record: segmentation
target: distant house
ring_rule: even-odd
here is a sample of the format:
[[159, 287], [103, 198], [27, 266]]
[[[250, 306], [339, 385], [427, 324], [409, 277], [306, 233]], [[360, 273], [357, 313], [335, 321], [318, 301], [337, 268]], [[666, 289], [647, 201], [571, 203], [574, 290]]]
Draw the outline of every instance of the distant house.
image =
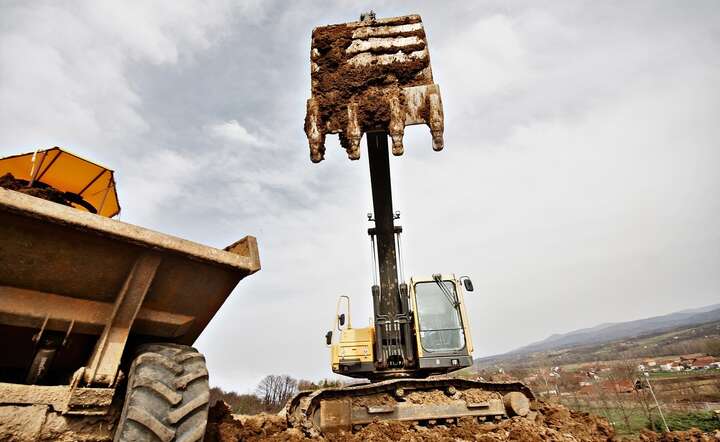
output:
[[672, 363], [671, 370], [674, 371], [681, 371], [685, 370], [686, 366], [680, 363], [674, 363], [673, 365]]
[[686, 361], [690, 361], [698, 358], [707, 356], [707, 354], [703, 353], [694, 353], [690, 354], [687, 354], [680, 357], [680, 362]]
[[613, 382], [608, 386], [611, 391], [614, 390], [619, 393], [630, 393], [634, 391], [634, 383], [629, 380], [622, 380]]
[[705, 357], [700, 357], [693, 360], [691, 364], [691, 368], [695, 369], [699, 369], [710, 368], [711, 364], [712, 364], [717, 361], [714, 357], [710, 356], [703, 356]]
[[607, 380], [605, 381], [599, 382], [595, 385], [582, 385], [576, 394], [583, 395], [595, 395], [602, 392], [605, 393], [630, 393], [635, 390], [635, 386], [633, 382], [629, 380], [611, 381]]

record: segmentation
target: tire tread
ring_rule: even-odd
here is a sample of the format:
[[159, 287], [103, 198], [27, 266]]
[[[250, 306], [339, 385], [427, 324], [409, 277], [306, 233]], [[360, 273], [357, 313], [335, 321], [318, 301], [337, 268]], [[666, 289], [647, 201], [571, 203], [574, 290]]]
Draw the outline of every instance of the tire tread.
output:
[[138, 356], [134, 359], [129, 372], [125, 402], [115, 435], [114, 442], [147, 441], [176, 442], [193, 442], [202, 441], [207, 423], [209, 400], [208, 374], [204, 356], [192, 347], [175, 344], [147, 344], [138, 348]]

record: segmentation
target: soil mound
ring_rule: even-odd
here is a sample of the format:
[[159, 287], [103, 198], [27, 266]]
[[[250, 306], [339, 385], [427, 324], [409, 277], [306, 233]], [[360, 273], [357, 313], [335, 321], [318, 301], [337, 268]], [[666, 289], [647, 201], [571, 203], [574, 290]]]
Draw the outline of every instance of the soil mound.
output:
[[663, 433], [659, 434], [651, 431], [645, 431], [639, 435], [637, 440], [643, 442], [715, 442], [720, 441], [720, 430], [716, 430], [714, 434], [703, 433], [700, 429], [691, 429], [686, 431], [675, 431], [667, 433]]
[[[529, 442], [538, 441], [575, 442], [580, 441], [597, 442], [614, 440], [614, 434], [611, 426], [605, 419], [584, 413], [570, 410], [563, 406], [540, 403], [539, 409], [526, 418], [517, 417], [496, 423], [481, 423], [474, 419], [466, 418], [460, 419], [457, 424], [447, 425], [421, 426], [403, 422], [380, 422], [369, 425], [357, 432], [332, 434], [314, 440], [334, 442], [346, 441], [357, 442], [363, 441], [374, 442], [397, 441], [401, 442], [450, 441], [476, 441], [480, 442], [503, 441], [518, 441]], [[298, 441], [309, 440], [298, 429], [287, 428], [284, 417], [268, 415], [248, 416], [232, 415], [228, 406], [220, 401], [211, 409], [206, 442], [267, 441]]]

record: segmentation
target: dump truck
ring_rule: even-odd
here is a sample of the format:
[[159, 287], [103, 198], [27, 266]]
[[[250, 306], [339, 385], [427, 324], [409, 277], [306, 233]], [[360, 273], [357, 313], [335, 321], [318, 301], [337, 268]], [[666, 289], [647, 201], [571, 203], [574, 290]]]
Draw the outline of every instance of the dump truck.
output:
[[471, 366], [473, 349], [463, 291], [474, 291], [470, 278], [443, 273], [405, 279], [401, 245], [402, 226], [395, 223], [400, 217], [393, 209], [389, 152], [398, 157], [404, 153], [403, 135], [405, 126], [423, 124], [429, 126], [433, 150], [440, 151], [444, 148], [444, 118], [439, 86], [434, 83], [425, 31], [419, 15], [379, 19], [367, 12], [359, 21], [315, 28], [312, 33], [311, 52], [311, 97], [307, 102], [305, 125], [312, 163], [324, 160], [326, 134], [337, 134], [350, 160], [361, 158], [360, 140], [365, 135], [374, 213], [368, 214], [373, 271], [370, 295], [374, 313], [371, 324], [366, 327], [353, 327], [350, 318], [350, 298], [344, 295], [338, 302], [334, 329], [324, 335], [331, 354], [331, 367], [334, 373], [370, 382], [350, 386], [302, 392], [291, 399], [285, 410], [290, 425], [300, 428], [308, 435], [355, 430], [369, 423], [384, 420], [413, 421], [419, 424], [452, 423], [460, 418], [495, 419], [528, 415], [534, 399], [532, 391], [521, 382], [490, 382], [449, 377], [449, 373]]
[[[91, 440], [188, 442], [203, 440], [207, 421], [209, 394], [208, 373], [204, 357], [192, 345], [239, 282], [260, 269], [257, 240], [249, 235], [222, 250], [210, 247], [95, 214], [82, 204], [65, 206], [16, 191], [0, 188], [0, 367], [0, 440]], [[38, 175], [27, 177], [37, 187]]]

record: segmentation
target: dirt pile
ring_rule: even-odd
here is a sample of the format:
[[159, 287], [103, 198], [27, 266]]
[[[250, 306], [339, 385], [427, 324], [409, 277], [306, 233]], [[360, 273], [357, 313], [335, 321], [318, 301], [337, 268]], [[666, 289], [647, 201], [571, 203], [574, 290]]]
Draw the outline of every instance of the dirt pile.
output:
[[71, 205], [64, 192], [58, 190], [51, 186], [38, 182], [34, 183], [32, 187], [28, 187], [29, 181], [15, 178], [11, 173], [8, 173], [0, 177], [0, 187], [17, 191], [22, 193], [69, 206]]
[[[555, 441], [559, 442], [572, 441], [613, 441], [613, 430], [609, 423], [604, 419], [581, 412], [572, 411], [562, 406], [543, 404], [528, 418], [514, 418], [495, 423], [482, 423], [470, 418], [463, 418], [453, 425], [436, 425], [428, 427], [401, 422], [380, 422], [369, 425], [354, 434], [343, 433], [327, 435], [319, 440], [334, 442], [347, 441], [364, 441], [373, 442], [396, 441], [406, 442], [425, 441], [478, 441], [482, 442], [499, 441]], [[264, 415], [250, 417], [232, 415], [226, 404], [218, 403], [212, 408], [206, 438], [206, 442], [265, 441], [296, 441], [309, 440], [297, 429], [286, 427], [284, 417]]]
[[65, 192], [57, 189], [49, 185], [39, 181], [35, 181], [32, 186], [29, 186], [29, 181], [16, 178], [10, 173], [0, 176], [0, 187], [20, 192], [32, 196], [50, 201], [67, 206], [72, 206], [75, 204], [83, 207], [91, 213], [97, 213], [96, 208], [86, 201], [78, 194], [71, 192]]
[[698, 429], [692, 429], [685, 431], [674, 431], [672, 432], [659, 434], [651, 431], [645, 431], [638, 436], [637, 441], [644, 442], [715, 442], [720, 441], [720, 430], [716, 430], [714, 434], [704, 433]]

